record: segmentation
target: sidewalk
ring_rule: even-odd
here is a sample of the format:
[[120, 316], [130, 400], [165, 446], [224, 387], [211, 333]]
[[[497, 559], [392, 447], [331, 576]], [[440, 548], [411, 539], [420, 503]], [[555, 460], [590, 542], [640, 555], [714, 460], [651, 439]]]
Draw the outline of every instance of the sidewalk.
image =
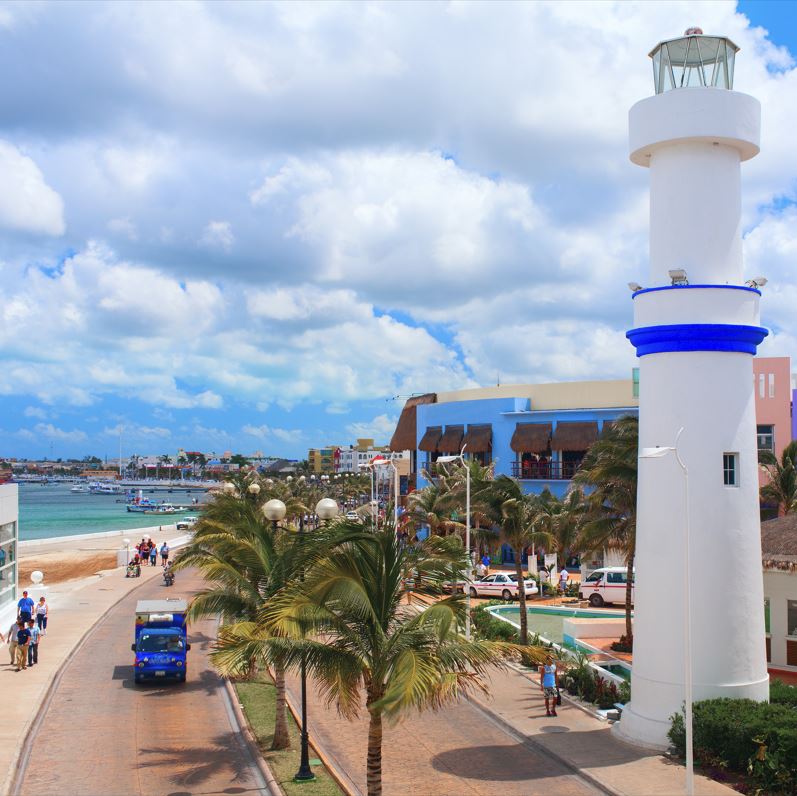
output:
[[[61, 666], [83, 638], [117, 601], [148, 580], [162, 576], [161, 567], [143, 567], [141, 578], [125, 578], [123, 568], [102, 571], [88, 578], [56, 584], [43, 590], [32, 586], [28, 588], [35, 601], [43, 593], [46, 597], [51, 609], [47, 635], [42, 637], [39, 649], [39, 663], [19, 673], [9, 664], [8, 645], [0, 645], [0, 686], [4, 695], [4, 718], [0, 730], [0, 794], [8, 794], [24, 740], [36, 719]], [[3, 634], [7, 633], [8, 627], [2, 627]]]
[[[593, 783], [609, 792], [626, 796], [669, 796], [685, 793], [685, 768], [656, 753], [643, 750], [620, 741], [611, 732], [609, 723], [591, 716], [564, 696], [556, 718], [547, 718], [538, 679], [513, 669], [493, 673], [490, 685], [490, 697], [471, 700], [499, 721], [553, 756], [574, 766]], [[695, 794], [715, 796], [738, 794], [735, 790], [702, 776], [695, 775]]]

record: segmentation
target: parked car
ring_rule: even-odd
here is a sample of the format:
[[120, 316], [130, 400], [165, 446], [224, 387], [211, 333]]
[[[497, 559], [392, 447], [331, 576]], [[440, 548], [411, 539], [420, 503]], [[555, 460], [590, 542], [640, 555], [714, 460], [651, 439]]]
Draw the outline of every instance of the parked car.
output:
[[[505, 600], [516, 599], [518, 592], [517, 574], [507, 573], [495, 573], [471, 582], [469, 589], [471, 597], [485, 596], [490, 597], [499, 597]], [[525, 595], [533, 595], [539, 593], [535, 580], [524, 580]]]
[[[605, 604], [620, 603], [625, 603], [626, 597], [627, 571], [626, 567], [605, 567], [593, 571], [581, 582], [579, 590], [580, 598], [588, 600], [591, 606], [600, 607]], [[633, 604], [634, 598], [634, 587], [632, 582], [631, 598]]]
[[198, 516], [187, 516], [180, 520], [176, 524], [176, 530], [189, 530], [195, 525], [198, 520]]
[[357, 521], [361, 519], [359, 514], [355, 511], [347, 511], [345, 515], [345, 519], [349, 521]]

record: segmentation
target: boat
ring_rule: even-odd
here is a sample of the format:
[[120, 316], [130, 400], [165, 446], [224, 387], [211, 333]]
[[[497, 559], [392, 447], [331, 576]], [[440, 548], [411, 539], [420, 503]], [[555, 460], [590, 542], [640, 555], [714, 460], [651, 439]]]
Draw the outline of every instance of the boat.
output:
[[70, 492], [75, 493], [86, 493], [90, 491], [86, 485], [76, 485], [71, 487]]
[[148, 514], [165, 515], [176, 514], [188, 511], [190, 507], [176, 506], [164, 501], [159, 503], [143, 496], [140, 489], [138, 495], [130, 500], [126, 506], [128, 512]]
[[88, 484], [88, 491], [92, 494], [121, 494], [123, 490], [121, 486], [117, 484], [109, 482], [95, 481]]

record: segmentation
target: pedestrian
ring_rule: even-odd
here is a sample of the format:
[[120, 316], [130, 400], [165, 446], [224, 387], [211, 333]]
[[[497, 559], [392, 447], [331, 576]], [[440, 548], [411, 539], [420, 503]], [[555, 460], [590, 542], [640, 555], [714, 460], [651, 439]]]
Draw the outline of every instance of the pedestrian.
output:
[[484, 575], [489, 574], [489, 568], [491, 563], [491, 559], [488, 553], [485, 553], [482, 558], [481, 562], [484, 568]]
[[16, 654], [16, 671], [18, 672], [22, 669], [26, 669], [28, 660], [28, 646], [31, 635], [30, 631], [25, 625], [22, 620], [18, 620], [16, 634], [17, 641]]
[[39, 602], [36, 607], [36, 619], [38, 627], [42, 634], [42, 635], [46, 635], [47, 631], [47, 627], [49, 610], [49, 606], [46, 602], [45, 597], [41, 595]]
[[560, 573], [559, 578], [559, 583], [560, 591], [564, 594], [567, 588], [569, 575], [567, 569], [563, 568]]
[[23, 596], [18, 602], [18, 609], [17, 618], [22, 620], [26, 624], [32, 616], [34, 606], [34, 602], [28, 595], [28, 591], [23, 591]]
[[28, 629], [30, 632], [30, 638], [28, 648], [28, 665], [31, 666], [38, 663], [38, 648], [40, 637], [40, 631], [36, 624], [35, 620], [31, 619], [28, 624]]
[[9, 629], [7, 636], [7, 640], [9, 647], [10, 661], [10, 665], [14, 665], [16, 662], [17, 638], [16, 634], [18, 629], [18, 625], [16, 621], [13, 621]]
[[558, 678], [556, 666], [551, 655], [546, 656], [544, 665], [540, 666], [541, 686], [541, 691], [543, 692], [546, 710], [546, 716], [557, 716], [556, 710], [556, 706], [558, 686]]
[[156, 542], [153, 542], [150, 551], [150, 566], [155, 567], [157, 563], [157, 555], [158, 551]]
[[169, 553], [169, 547], [165, 541], [160, 548], [161, 562], [162, 566], [167, 564]]
[[544, 584], [549, 582], [549, 573], [547, 569], [543, 566], [538, 571], [540, 599], [544, 598]]

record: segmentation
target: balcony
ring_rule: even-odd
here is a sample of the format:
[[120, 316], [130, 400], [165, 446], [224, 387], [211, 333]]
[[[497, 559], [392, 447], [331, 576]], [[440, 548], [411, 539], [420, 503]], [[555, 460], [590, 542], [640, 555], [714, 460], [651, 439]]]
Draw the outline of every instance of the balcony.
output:
[[540, 462], [535, 461], [527, 462], [512, 462], [512, 477], [522, 480], [571, 480], [580, 466], [581, 460], [569, 462], [556, 461]]

